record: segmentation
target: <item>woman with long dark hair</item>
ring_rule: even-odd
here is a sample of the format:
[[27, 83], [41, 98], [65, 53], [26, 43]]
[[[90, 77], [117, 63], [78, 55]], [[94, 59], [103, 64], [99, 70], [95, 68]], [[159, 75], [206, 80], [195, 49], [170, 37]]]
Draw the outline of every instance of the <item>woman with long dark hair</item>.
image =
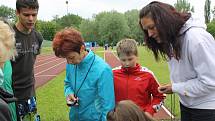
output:
[[145, 41], [146, 45], [153, 53], [156, 60], [159, 60], [161, 57], [168, 61], [170, 73], [171, 84], [165, 85], [158, 88], [159, 92], [169, 94], [176, 93], [180, 96], [181, 121], [214, 121], [215, 119], [215, 63], [215, 41], [211, 34], [206, 31], [206, 25], [193, 15], [189, 13], [183, 13], [177, 12], [175, 8], [168, 4], [160, 2], [155, 1], [148, 4], [148, 5], [141, 9], [139, 16], [140, 21], [139, 22], [145, 36]]

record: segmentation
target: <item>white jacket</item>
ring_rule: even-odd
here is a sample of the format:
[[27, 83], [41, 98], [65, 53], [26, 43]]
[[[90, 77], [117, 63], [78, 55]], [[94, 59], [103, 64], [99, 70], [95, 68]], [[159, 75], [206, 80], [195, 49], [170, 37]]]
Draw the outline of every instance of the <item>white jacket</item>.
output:
[[172, 82], [172, 86], [173, 92], [178, 93], [180, 98], [180, 102], [184, 105], [189, 108], [204, 109], [215, 109], [215, 41], [211, 34], [206, 31], [206, 25], [198, 19], [192, 16], [184, 25], [180, 31], [181, 36], [180, 38], [182, 43], [181, 52], [181, 58], [178, 62], [176, 59], [172, 58], [168, 62], [170, 70], [170, 77]]

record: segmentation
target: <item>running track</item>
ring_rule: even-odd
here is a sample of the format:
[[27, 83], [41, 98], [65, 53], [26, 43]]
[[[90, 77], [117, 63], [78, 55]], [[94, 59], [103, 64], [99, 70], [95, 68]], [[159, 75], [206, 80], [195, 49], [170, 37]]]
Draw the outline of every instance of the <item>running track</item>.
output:
[[66, 63], [65, 59], [54, 57], [56, 56], [52, 54], [50, 55], [39, 55], [36, 60], [34, 67], [34, 72], [36, 81], [35, 86], [37, 88], [45, 84], [50, 80], [57, 76], [60, 73], [65, 70], [65, 67]]

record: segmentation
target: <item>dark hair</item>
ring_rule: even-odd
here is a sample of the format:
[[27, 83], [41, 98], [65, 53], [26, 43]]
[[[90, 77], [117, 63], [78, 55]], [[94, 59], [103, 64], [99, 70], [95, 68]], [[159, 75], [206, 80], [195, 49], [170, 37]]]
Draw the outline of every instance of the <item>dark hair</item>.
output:
[[82, 37], [80, 32], [72, 28], [67, 28], [62, 30], [58, 32], [57, 32], [53, 40], [53, 49], [55, 53], [56, 56], [59, 57], [64, 57], [70, 52], [75, 52], [80, 53], [81, 46], [84, 45], [84, 39]]
[[107, 117], [107, 121], [153, 121], [153, 120], [146, 116], [144, 112], [133, 102], [129, 100], [123, 100], [125, 101], [121, 101], [117, 104], [116, 105], [115, 109], [112, 111], [108, 112]]
[[38, 0], [17, 0], [16, 3], [16, 10], [19, 11], [20, 11], [21, 8], [26, 8], [39, 9], [39, 5]]
[[[166, 61], [167, 57], [171, 58], [174, 53], [176, 60], [180, 59], [181, 47], [180, 40], [178, 39], [180, 30], [186, 21], [190, 18], [191, 14], [189, 13], [180, 13], [172, 6], [168, 4], [160, 2], [154, 1], [141, 9], [139, 15], [139, 23], [144, 33], [144, 39], [147, 46], [147, 47], [153, 51], [155, 59], [158, 61], [159, 59], [159, 53]], [[141, 24], [141, 19], [144, 17], [150, 17], [154, 22], [160, 38], [162, 42], [161, 43], [157, 43], [155, 39], [151, 37], [148, 36], [148, 31], [143, 29], [142, 25]]]

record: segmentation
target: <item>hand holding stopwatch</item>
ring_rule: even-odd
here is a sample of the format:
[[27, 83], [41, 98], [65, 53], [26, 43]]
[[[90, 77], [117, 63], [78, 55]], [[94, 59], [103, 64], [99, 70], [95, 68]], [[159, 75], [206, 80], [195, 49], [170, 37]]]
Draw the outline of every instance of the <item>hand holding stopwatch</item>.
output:
[[70, 106], [74, 106], [78, 104], [78, 101], [77, 100], [73, 101], [71, 101], [67, 100], [67, 106], [72, 107]]
[[93, 64], [95, 60], [95, 54], [94, 54], [92, 63], [91, 64], [83, 80], [84, 81], [80, 81], [83, 83], [81, 83], [79, 88], [78, 88], [76, 92], [76, 85], [77, 71], [77, 64], [75, 67], [75, 85], [74, 90], [75, 94], [72, 94], [68, 95], [67, 100], [67, 105], [71, 107], [71, 106], [75, 106], [79, 105], [78, 102], [78, 97], [77, 96], [80, 90], [84, 83], [85, 82], [90, 70], [91, 70]]
[[67, 106], [69, 106], [69, 107], [78, 105], [78, 97], [71, 95], [70, 94], [67, 98]]

